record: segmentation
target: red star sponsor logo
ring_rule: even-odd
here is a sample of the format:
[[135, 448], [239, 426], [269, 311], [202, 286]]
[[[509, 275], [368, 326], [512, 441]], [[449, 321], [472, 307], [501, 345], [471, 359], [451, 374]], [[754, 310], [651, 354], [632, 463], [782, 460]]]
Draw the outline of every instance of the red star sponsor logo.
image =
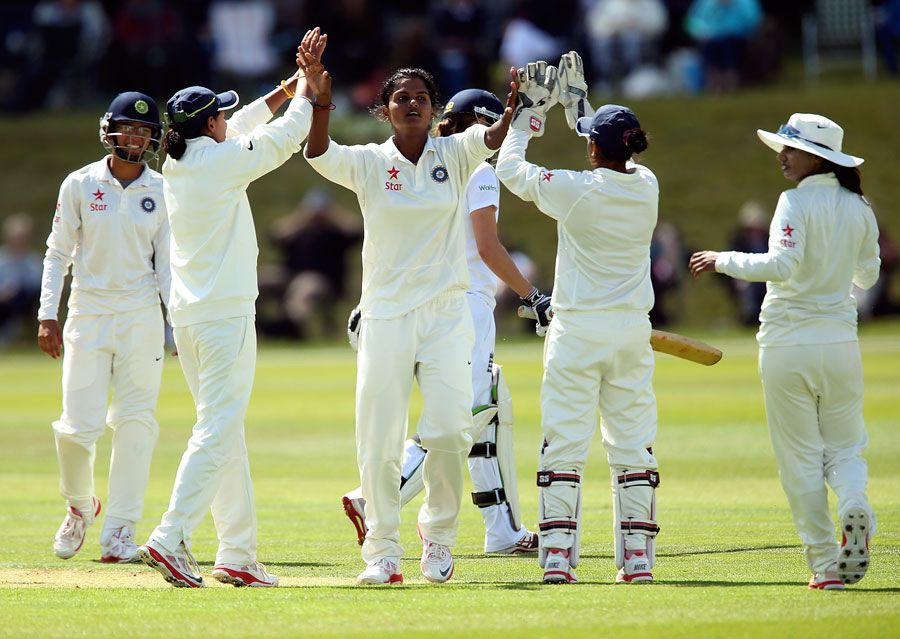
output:
[[392, 168], [386, 171], [390, 174], [390, 179], [394, 180], [398, 179], [399, 170], [394, 167], [396, 166], [392, 166]]
[[549, 182], [552, 178], [554, 174], [553, 173], [548, 171], [549, 172], [542, 172], [541, 175], [541, 180], [543, 181], [547, 181]]
[[99, 187], [92, 195], [94, 196], [95, 201], [102, 201], [105, 194]]
[[783, 230], [784, 235], [787, 237], [792, 237], [792, 234], [795, 229], [793, 228], [788, 224]]

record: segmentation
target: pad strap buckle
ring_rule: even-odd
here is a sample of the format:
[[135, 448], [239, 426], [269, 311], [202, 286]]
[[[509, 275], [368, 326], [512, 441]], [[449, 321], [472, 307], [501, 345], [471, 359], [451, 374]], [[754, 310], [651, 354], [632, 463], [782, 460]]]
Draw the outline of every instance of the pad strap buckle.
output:
[[573, 486], [580, 484], [580, 476], [575, 473], [571, 472], [537, 471], [537, 487], [548, 487], [552, 484], [558, 482], [567, 483]]
[[655, 521], [642, 521], [630, 519], [628, 520], [620, 521], [620, 531], [624, 534], [642, 534], [651, 537], [655, 537], [660, 530], [660, 528]]
[[649, 470], [637, 471], [632, 472], [626, 471], [616, 477], [619, 485], [624, 488], [628, 488], [632, 486], [648, 486], [655, 489], [660, 483], [659, 474], [657, 471]]
[[578, 523], [576, 519], [566, 518], [555, 518], [553, 519], [547, 519], [539, 522], [539, 531], [542, 533], [547, 533], [555, 531], [560, 531], [572, 534], [576, 534]]
[[503, 504], [507, 501], [505, 492], [503, 488], [499, 488], [488, 491], [482, 492], [475, 492], [471, 493], [473, 504], [481, 508], [485, 508], [491, 506]]
[[473, 445], [468, 456], [471, 458], [497, 458], [497, 448], [495, 442], [481, 442]]

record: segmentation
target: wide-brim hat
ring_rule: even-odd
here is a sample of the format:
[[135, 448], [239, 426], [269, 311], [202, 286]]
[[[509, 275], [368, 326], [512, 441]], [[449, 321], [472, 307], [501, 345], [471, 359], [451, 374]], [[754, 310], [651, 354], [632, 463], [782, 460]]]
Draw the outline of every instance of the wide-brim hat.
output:
[[830, 119], [814, 114], [794, 113], [787, 123], [783, 125], [774, 133], [758, 129], [757, 133], [762, 142], [777, 152], [781, 152], [785, 146], [802, 150], [844, 167], [857, 167], [863, 163], [864, 159], [841, 152], [844, 130]]

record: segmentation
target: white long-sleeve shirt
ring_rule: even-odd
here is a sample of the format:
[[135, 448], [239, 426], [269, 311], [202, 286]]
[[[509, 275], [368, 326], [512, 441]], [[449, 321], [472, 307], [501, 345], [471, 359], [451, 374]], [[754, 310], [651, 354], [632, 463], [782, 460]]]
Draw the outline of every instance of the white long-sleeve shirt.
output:
[[164, 202], [162, 176], [145, 165], [140, 176], [125, 188], [112, 175], [104, 158], [68, 175], [61, 186], [45, 255], [38, 320], [56, 319], [66, 273], [72, 265], [72, 284], [68, 303], [69, 315], [102, 315], [129, 312], [159, 304], [160, 296], [168, 307], [170, 282], [169, 255], [169, 229]]
[[757, 337], [760, 346], [775, 346], [832, 343], [856, 340], [857, 315], [855, 302], [851, 294], [853, 283], [866, 290], [877, 282], [880, 266], [877, 222], [870, 206], [859, 196], [841, 187], [833, 173], [808, 176], [796, 188], [781, 193], [769, 230], [769, 250], [764, 255], [722, 251], [716, 261], [716, 271], [742, 280], [767, 282], [767, 291], [760, 313], [760, 328]]
[[629, 163], [630, 174], [606, 169], [596, 169], [589, 171], [551, 170], [525, 162], [525, 152], [530, 136], [522, 131], [511, 129], [500, 150], [496, 171], [502, 183], [522, 200], [534, 202], [540, 211], [557, 221], [558, 242], [552, 305], [555, 310], [613, 310], [647, 312], [652, 308], [654, 300], [650, 279], [650, 240], [657, 221], [659, 191], [656, 176], [643, 165]]
[[390, 139], [381, 144], [346, 146], [330, 141], [326, 152], [314, 158], [307, 158], [311, 166], [326, 178], [355, 192], [363, 215], [365, 232], [362, 250], [362, 292], [360, 307], [363, 319], [392, 319], [402, 316], [439, 295], [453, 290], [466, 291], [470, 285], [465, 255], [463, 224], [466, 185], [474, 169], [494, 152], [484, 143], [486, 127], [475, 125], [460, 134], [429, 139], [416, 165], [404, 157]]
[[254, 224], [246, 190], [251, 182], [280, 166], [299, 150], [310, 128], [312, 108], [308, 100], [299, 96], [291, 101], [284, 115], [269, 123], [272, 114], [262, 97], [241, 109], [228, 120], [226, 141], [219, 143], [206, 136], [188, 139], [186, 152], [179, 160], [168, 157], [163, 166], [164, 192], [172, 234], [171, 253], [172, 285], [170, 314], [172, 325], [177, 327], [203, 322], [255, 314], [255, 302], [258, 292], [256, 275], [258, 250]]

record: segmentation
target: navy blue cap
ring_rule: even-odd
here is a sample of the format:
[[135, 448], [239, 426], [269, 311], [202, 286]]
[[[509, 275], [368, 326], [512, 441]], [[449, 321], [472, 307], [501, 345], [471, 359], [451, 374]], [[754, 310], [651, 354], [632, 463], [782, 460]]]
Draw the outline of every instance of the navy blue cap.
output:
[[504, 112], [504, 108], [498, 97], [491, 92], [474, 88], [457, 92], [447, 103], [444, 111], [444, 115], [455, 113], [470, 113], [487, 117], [492, 121], [499, 120]]
[[161, 129], [160, 113], [156, 102], [149, 96], [143, 93], [131, 91], [121, 93], [114, 98], [110, 104], [105, 115], [105, 119], [111, 122], [132, 121], [149, 125]]
[[239, 95], [233, 90], [217, 94], [205, 87], [199, 86], [191, 86], [176, 92], [167, 102], [166, 114], [168, 122], [172, 125], [190, 128], [195, 126], [200, 127], [206, 122], [206, 118], [220, 111], [234, 108], [239, 102]]
[[640, 128], [640, 123], [633, 111], [627, 107], [613, 104], [607, 104], [597, 109], [593, 116], [585, 116], [577, 120], [575, 129], [579, 136], [588, 137], [597, 143], [608, 158], [615, 159], [629, 156], [626, 144], [626, 132]]

